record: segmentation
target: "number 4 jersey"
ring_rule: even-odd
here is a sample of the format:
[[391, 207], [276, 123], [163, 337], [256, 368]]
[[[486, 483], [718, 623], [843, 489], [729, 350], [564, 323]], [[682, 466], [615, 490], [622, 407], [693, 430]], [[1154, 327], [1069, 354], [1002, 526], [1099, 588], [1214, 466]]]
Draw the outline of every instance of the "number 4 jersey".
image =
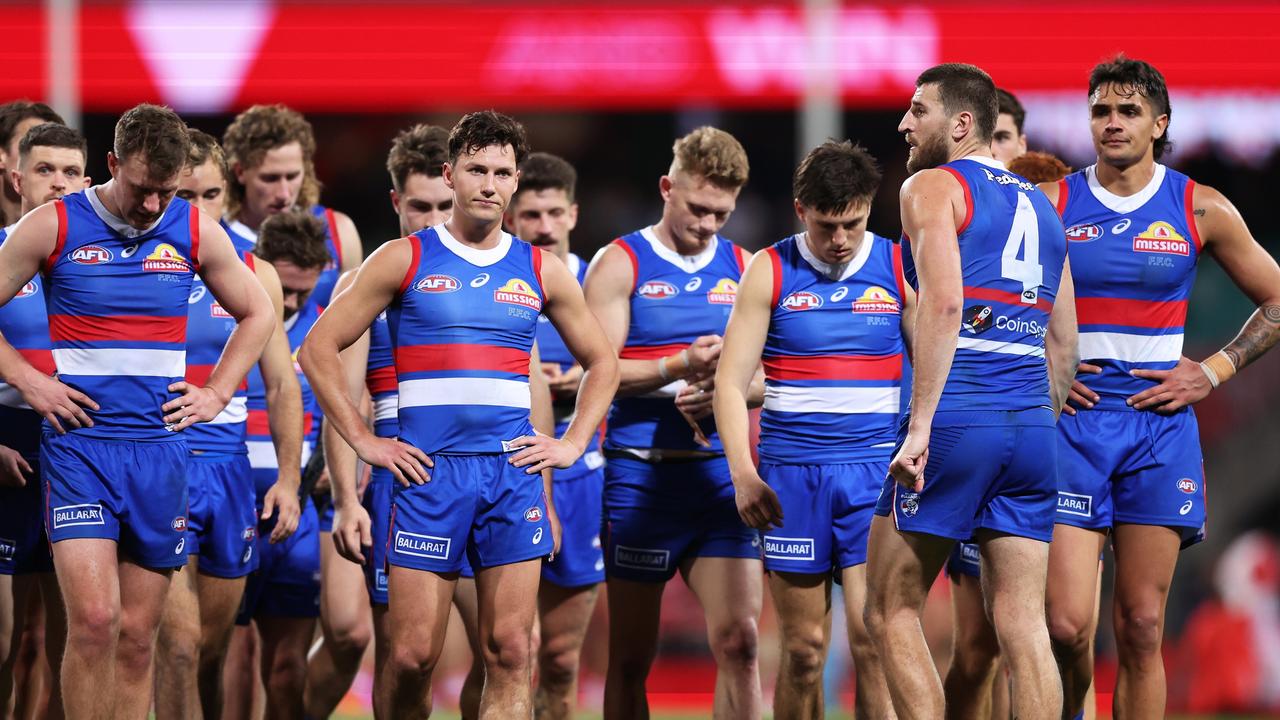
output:
[[[1056, 210], [1036, 185], [1004, 169], [1003, 164], [988, 157], [970, 156], [939, 166], [953, 175], [963, 188], [967, 211], [957, 233], [963, 280], [964, 306], [956, 352], [937, 410], [1022, 410], [1049, 405], [1045, 338], [1066, 255], [1066, 238]], [[904, 273], [913, 286], [918, 286], [909, 238], [903, 236]]]

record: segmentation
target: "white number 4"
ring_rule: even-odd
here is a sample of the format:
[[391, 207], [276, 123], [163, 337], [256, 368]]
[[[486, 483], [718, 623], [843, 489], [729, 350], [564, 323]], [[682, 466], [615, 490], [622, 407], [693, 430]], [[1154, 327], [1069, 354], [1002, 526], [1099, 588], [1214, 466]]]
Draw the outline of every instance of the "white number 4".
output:
[[[1022, 286], [1021, 299], [1023, 303], [1034, 305], [1038, 299], [1038, 291], [1043, 279], [1043, 268], [1039, 262], [1039, 233], [1037, 217], [1032, 203], [1024, 193], [1019, 192], [1017, 205], [1010, 233], [1002, 251], [1001, 274], [1005, 278], [1020, 282]], [[1023, 259], [1017, 258], [1021, 250]]]

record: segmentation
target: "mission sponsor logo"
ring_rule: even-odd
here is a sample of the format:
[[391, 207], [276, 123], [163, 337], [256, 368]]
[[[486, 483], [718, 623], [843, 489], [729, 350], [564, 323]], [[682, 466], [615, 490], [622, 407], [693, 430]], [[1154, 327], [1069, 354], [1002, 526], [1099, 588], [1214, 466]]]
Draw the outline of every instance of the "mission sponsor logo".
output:
[[663, 571], [667, 570], [670, 557], [669, 551], [661, 549], [655, 549], [637, 548], [618, 545], [615, 549], [615, 564], [620, 567], [635, 569], [657, 571]]
[[679, 293], [679, 289], [673, 285], [664, 281], [656, 280], [650, 280], [641, 285], [636, 292], [639, 297], [652, 300], [664, 300], [674, 297]]
[[418, 534], [398, 530], [395, 534], [394, 543], [394, 548], [397, 553], [431, 559], [448, 560], [452, 540], [448, 538]]
[[783, 308], [792, 311], [804, 311], [816, 309], [822, 307], [823, 301], [822, 297], [814, 293], [806, 291], [798, 291], [790, 294], [783, 299], [780, 304]]
[[1177, 483], [1177, 489], [1186, 494], [1193, 494], [1197, 492], [1198, 488], [1198, 484], [1193, 480], [1189, 478], [1182, 478]]
[[114, 257], [110, 250], [104, 247], [97, 245], [87, 245], [71, 251], [67, 257], [74, 263], [85, 265], [95, 265], [108, 263], [112, 261]]
[[1189, 256], [1191, 251], [1191, 244], [1174, 229], [1172, 225], [1164, 221], [1158, 221], [1153, 223], [1144, 231], [1133, 238], [1133, 251], [1140, 252], [1170, 254], [1184, 256]]
[[494, 301], [521, 306], [537, 311], [541, 309], [542, 300], [527, 282], [518, 278], [513, 278], [494, 291]]
[[1092, 497], [1088, 495], [1059, 491], [1057, 509], [1059, 513], [1087, 518], [1092, 516]]
[[31, 280], [26, 283], [17, 294], [15, 297], [18, 298], [29, 297], [35, 295], [38, 291], [38, 286], [34, 280]]
[[900, 306], [897, 300], [884, 288], [877, 286], [870, 286], [852, 304], [852, 312], [857, 313], [900, 313]]
[[737, 282], [729, 278], [722, 278], [707, 293], [708, 302], [712, 304], [719, 304], [732, 305], [736, 297], [738, 286]]
[[982, 306], [972, 306], [965, 309], [962, 318], [962, 329], [975, 335], [981, 334], [990, 328], [993, 323], [992, 319], [993, 311], [990, 306], [980, 305]]
[[106, 525], [101, 504], [77, 504], [57, 507], [52, 509], [53, 525], [55, 529], [66, 527], [89, 525]]
[[428, 294], [437, 293], [449, 293], [457, 291], [461, 286], [459, 280], [449, 275], [437, 274], [432, 274], [423, 278], [416, 283], [414, 287], [415, 291]]
[[1098, 239], [1103, 233], [1103, 229], [1098, 224], [1083, 224], [1072, 226], [1066, 230], [1066, 239], [1071, 242], [1089, 242]]
[[798, 561], [815, 559], [815, 544], [813, 538], [790, 538], [766, 535], [764, 539], [764, 554], [766, 558], [780, 560], [793, 560]]
[[186, 258], [181, 255], [172, 245], [165, 243], [160, 243], [155, 248], [143, 261], [143, 269], [148, 271], [165, 272], [189, 272], [191, 267]]
[[213, 302], [210, 306], [210, 313], [211, 317], [221, 319], [234, 319], [232, 315], [228, 312], [217, 302]]

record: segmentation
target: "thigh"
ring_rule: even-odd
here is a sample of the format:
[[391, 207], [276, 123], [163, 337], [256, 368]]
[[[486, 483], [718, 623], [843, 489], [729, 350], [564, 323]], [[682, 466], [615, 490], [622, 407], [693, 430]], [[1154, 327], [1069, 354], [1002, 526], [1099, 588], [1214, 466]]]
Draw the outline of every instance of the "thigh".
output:
[[[1054, 514], [1057, 495], [1057, 437], [1055, 428], [1050, 422], [1022, 424], [1020, 422], [1007, 428], [1012, 444], [1005, 457], [1005, 465], [993, 480], [986, 502], [978, 517], [978, 527], [995, 532], [1034, 539], [1046, 544], [1052, 539]], [[1045, 410], [1046, 420], [1053, 417]]]
[[45, 487], [47, 532], [54, 546], [65, 540], [98, 538], [119, 542], [123, 504], [115, 483], [124, 479], [124, 466], [110, 445], [71, 434], [59, 435], [50, 433], [43, 436], [40, 448], [40, 459]]
[[563, 588], [574, 588], [597, 584], [604, 580], [604, 559], [601, 542], [603, 472], [594, 470], [565, 481], [557, 480], [554, 489], [554, 502], [562, 527], [561, 549], [554, 559], [543, 566], [542, 574], [543, 580]]
[[1046, 589], [1046, 608], [1051, 617], [1074, 620], [1071, 625], [1078, 626], [1094, 616], [1098, 577], [1099, 556], [1102, 551], [1106, 536], [1104, 531], [1087, 529], [1071, 525], [1060, 524], [1055, 526], [1053, 539], [1049, 547], [1047, 584]]
[[869, 603], [886, 610], [896, 607], [912, 608], [917, 613], [922, 612], [930, 589], [954, 543], [951, 539], [928, 534], [901, 531], [896, 528], [892, 518], [879, 515], [872, 520], [866, 576]]
[[126, 559], [119, 562], [119, 580], [121, 611], [121, 633], [154, 633], [159, 623], [174, 572], [168, 568], [159, 569], [141, 565]]
[[771, 572], [767, 575], [770, 591], [784, 640], [793, 637], [810, 638], [816, 630], [821, 632], [824, 645], [829, 638], [832, 578], [830, 573], [816, 574], [799, 574], [784, 572]]
[[456, 579], [454, 574], [441, 574], [393, 565], [389, 572], [389, 589], [390, 601], [387, 607], [387, 625], [390, 629], [393, 647], [399, 645], [416, 649], [418, 654], [426, 654], [433, 658], [437, 657], [443, 645], [451, 600], [454, 594]]
[[833, 567], [837, 571], [865, 564], [871, 523], [876, 503], [887, 469], [887, 462], [878, 462], [828, 466], [827, 471], [831, 476], [831, 484]]
[[609, 639], [608, 650], [611, 658], [642, 659], [646, 662], [651, 662], [657, 650], [661, 604], [665, 583], [632, 581], [611, 576], [607, 581], [607, 600], [609, 617], [614, 619], [609, 625]]
[[758, 621], [762, 605], [762, 566], [759, 560], [727, 557], [695, 557], [686, 561], [681, 568], [684, 579], [703, 607], [709, 630], [743, 620]]
[[554, 649], [559, 642], [567, 642], [576, 648], [580, 647], [587, 631], [598, 594], [598, 585], [565, 587], [546, 582], [545, 574], [538, 591], [538, 606], [541, 637], [543, 648]]
[[120, 547], [122, 554], [141, 566], [156, 569], [172, 569], [186, 565], [185, 541], [186, 533], [188, 451], [184, 441], [167, 442], [132, 442], [119, 449], [119, 455], [125, 456], [128, 464], [122, 468], [124, 472], [117, 480], [123, 506], [121, 520]]
[[393, 507], [388, 530], [389, 544], [387, 561], [390, 566], [398, 566], [436, 573], [453, 573], [459, 570], [476, 513], [478, 501], [477, 468], [468, 456], [435, 455], [430, 483], [406, 487], [394, 482], [392, 489]]
[[1118, 613], [1130, 613], [1157, 614], [1163, 623], [1164, 611], [1179, 553], [1180, 537], [1176, 529], [1152, 525], [1118, 524], [1114, 531], [1113, 543], [1115, 559], [1115, 604]]
[[1131, 421], [1144, 436], [1142, 463], [1115, 479], [1113, 492], [1116, 526], [1123, 523], [1177, 527], [1182, 544], [1186, 546], [1202, 540], [1206, 514], [1206, 491], [1198, 427], [1193, 411], [1189, 408], [1171, 416], [1163, 416], [1145, 412], [1135, 412]]
[[467, 576], [459, 575], [453, 592], [452, 601], [456, 607], [466, 635], [468, 644], [478, 659], [480, 651], [479, 632], [479, 605], [478, 594], [474, 574]]
[[982, 587], [993, 622], [999, 629], [1001, 617], [1011, 612], [1015, 618], [1039, 617], [1043, 619], [1049, 547], [1049, 543], [1024, 537], [983, 530], [978, 537], [982, 558]]
[[321, 532], [318, 539], [320, 551], [321, 573], [321, 607], [322, 623], [328, 633], [336, 629], [349, 629], [367, 624], [369, 615], [368, 595], [365, 591], [365, 579], [362, 567], [338, 555], [331, 533]]
[[480, 569], [529, 561], [550, 555], [554, 545], [549, 522], [546, 516], [546, 500], [541, 475], [528, 475], [524, 469], [512, 466], [504, 454], [472, 456], [469, 460], [480, 484], [480, 497], [475, 518], [470, 529], [468, 555], [477, 574]]
[[536, 612], [539, 580], [541, 571], [541, 560], [535, 559], [491, 567], [477, 569], [475, 581], [478, 603], [480, 637], [483, 647], [495, 647], [490, 639], [522, 635], [527, 638], [531, 635]]
[[113, 608], [119, 608], [121, 600], [120, 578], [117, 542], [99, 538], [71, 538], [53, 544], [57, 582], [70, 619], [74, 622], [91, 609], [101, 608], [104, 604]]

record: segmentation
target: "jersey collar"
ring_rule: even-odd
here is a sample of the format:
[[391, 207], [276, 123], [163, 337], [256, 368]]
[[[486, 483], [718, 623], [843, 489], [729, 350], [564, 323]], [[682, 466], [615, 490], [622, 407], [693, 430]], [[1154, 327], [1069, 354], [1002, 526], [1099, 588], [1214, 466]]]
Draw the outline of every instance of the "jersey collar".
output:
[[452, 236], [443, 223], [433, 227], [436, 232], [443, 246], [462, 259], [473, 265], [480, 267], [486, 267], [496, 264], [506, 256], [511, 246], [512, 236], [505, 232], [501, 232], [498, 244], [494, 247], [489, 249], [480, 249], [465, 245]]
[[683, 255], [665, 246], [657, 237], [653, 225], [640, 230], [641, 235], [649, 242], [656, 255], [686, 272], [692, 274], [704, 269], [714, 258], [719, 242], [719, 235], [714, 236], [708, 246], [695, 255]]
[[1163, 182], [1166, 172], [1166, 167], [1161, 164], [1155, 163], [1153, 175], [1148, 184], [1136, 193], [1129, 196], [1120, 196], [1112, 193], [1102, 186], [1096, 175], [1096, 164], [1084, 169], [1090, 191], [1098, 202], [1114, 212], [1124, 214], [1130, 213], [1140, 208], [1156, 194]]
[[158, 219], [145, 229], [139, 229], [131, 225], [121, 218], [107, 210], [97, 194], [105, 185], [98, 185], [90, 188], [86, 191], [86, 197], [95, 214], [114, 232], [128, 239], [137, 238], [150, 232], [162, 222], [169, 209], [168, 205]]
[[869, 256], [874, 240], [874, 234], [867, 230], [857, 253], [849, 262], [842, 265], [835, 265], [824, 262], [812, 253], [807, 241], [807, 233], [800, 233], [795, 236], [795, 241], [802, 257], [811, 267], [821, 275], [831, 280], [841, 282], [848, 280], [864, 266]]

